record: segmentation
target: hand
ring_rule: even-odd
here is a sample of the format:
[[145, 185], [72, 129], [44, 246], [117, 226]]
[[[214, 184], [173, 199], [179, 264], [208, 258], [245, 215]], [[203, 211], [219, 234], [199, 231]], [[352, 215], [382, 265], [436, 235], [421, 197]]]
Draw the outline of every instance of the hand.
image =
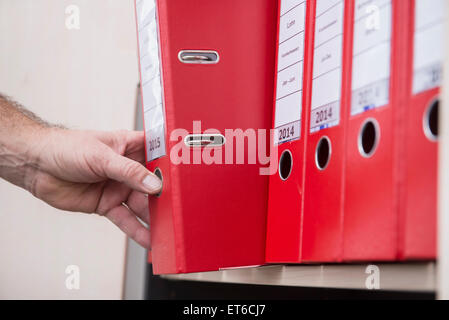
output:
[[41, 138], [30, 151], [34, 156], [36, 164], [28, 172], [26, 180], [27, 188], [31, 193], [54, 207], [65, 210], [89, 213], [97, 213], [108, 218], [129, 236], [145, 248], [150, 248], [150, 236], [149, 231], [136, 217], [149, 224], [148, 194], [157, 194], [161, 189], [162, 185], [160, 180], [142, 165], [145, 161], [143, 132], [120, 131], [112, 132], [79, 131], [54, 128], [47, 128], [37, 136]]
[[150, 248], [150, 232], [137, 218], [149, 223], [147, 194], [157, 194], [162, 188], [162, 182], [144, 167], [144, 133], [126, 131], [106, 132], [67, 130], [50, 125], [9, 98], [0, 94], [0, 177], [18, 186], [26, 189], [36, 196], [54, 207], [65, 210], [89, 213], [97, 213], [108, 218], [129, 236], [144, 247]]

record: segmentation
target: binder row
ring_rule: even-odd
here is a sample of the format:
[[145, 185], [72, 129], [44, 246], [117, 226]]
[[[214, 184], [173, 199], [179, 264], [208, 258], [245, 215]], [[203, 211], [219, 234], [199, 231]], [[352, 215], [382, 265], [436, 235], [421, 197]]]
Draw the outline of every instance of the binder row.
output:
[[[438, 110], [444, 48], [445, 0], [252, 0], [206, 1], [136, 0], [136, 7], [143, 103], [147, 143], [147, 167], [160, 175], [164, 181], [161, 196], [149, 199], [151, 220], [153, 269], [156, 274], [205, 271], [271, 263], [313, 263], [414, 260], [431, 260], [436, 258], [436, 209]], [[271, 163], [279, 164], [277, 172], [269, 176], [260, 175], [259, 164], [242, 165], [174, 163], [171, 157], [183, 138], [190, 159], [200, 159], [205, 153], [221, 157], [223, 149], [232, 142], [221, 137], [227, 129], [274, 129], [274, 137], [265, 148], [271, 148]], [[205, 135], [223, 143], [209, 147], [203, 143]], [[173, 140], [173, 131], [182, 127], [186, 134]], [[191, 125], [196, 120], [201, 120], [201, 127]], [[154, 82], [146, 87], [144, 80]], [[147, 39], [159, 39], [157, 44]], [[154, 79], [155, 70], [161, 70]]]
[[[302, 109], [303, 135], [278, 146], [280, 167], [288, 166], [289, 177], [270, 176], [270, 181], [266, 262], [310, 263], [320, 262], [386, 261], [436, 258], [437, 123], [439, 91], [442, 73], [445, 1], [401, 0], [327, 0], [283, 1], [279, 5], [279, 35], [292, 24], [305, 25], [304, 94], [301, 101], [295, 100], [287, 108], [277, 100], [275, 107], [275, 128], [279, 119], [294, 116], [290, 109]], [[287, 90], [281, 86], [285, 71], [278, 68], [284, 66], [285, 44], [280, 37], [278, 45], [277, 63], [278, 67], [276, 92]], [[286, 243], [285, 239], [295, 242], [294, 246]], [[292, 159], [285, 162], [286, 153]]]

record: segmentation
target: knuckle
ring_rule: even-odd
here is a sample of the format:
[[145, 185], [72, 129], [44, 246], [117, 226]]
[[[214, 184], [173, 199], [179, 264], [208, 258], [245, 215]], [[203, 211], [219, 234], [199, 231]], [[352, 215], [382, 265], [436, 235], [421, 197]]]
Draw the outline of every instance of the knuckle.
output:
[[85, 164], [90, 171], [95, 174], [101, 176], [106, 176], [105, 171], [105, 169], [109, 168], [111, 163], [110, 164], [110, 160], [104, 155], [106, 154], [105, 150], [98, 149], [96, 152], [86, 153], [82, 158], [82, 162], [83, 166]]
[[38, 172], [31, 180], [29, 183], [29, 192], [35, 197], [42, 200], [45, 200], [47, 196], [52, 190], [51, 185], [52, 187], [52, 182], [48, 175], [40, 172]]
[[40, 174], [38, 172], [37, 174], [33, 176], [34, 177], [30, 179], [28, 188], [30, 193], [37, 198], [39, 198], [41, 188], [40, 177], [39, 178]]
[[137, 176], [140, 170], [140, 166], [138, 163], [130, 161], [129, 161], [125, 163], [122, 169], [123, 175], [126, 177], [133, 177]]
[[126, 140], [127, 134], [130, 132], [127, 130], [117, 130], [119, 131], [115, 131], [113, 135], [113, 149], [117, 151], [118, 153], [123, 154], [125, 150], [126, 146], [126, 143], [124, 143]]
[[109, 171], [113, 166], [113, 158], [111, 154], [111, 150], [107, 147], [100, 146], [95, 153], [91, 155], [91, 161], [94, 165], [98, 165], [101, 169], [102, 167], [102, 172]]

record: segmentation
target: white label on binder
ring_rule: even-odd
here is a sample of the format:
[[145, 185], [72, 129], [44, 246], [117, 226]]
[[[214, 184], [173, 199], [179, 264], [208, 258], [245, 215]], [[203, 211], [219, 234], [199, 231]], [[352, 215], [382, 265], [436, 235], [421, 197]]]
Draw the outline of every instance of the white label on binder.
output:
[[282, 0], [281, 3], [281, 8], [280, 12], [281, 16], [283, 15], [294, 8], [305, 2], [304, 0]]
[[391, 35], [391, 25], [392, 21], [391, 6], [391, 0], [356, 0], [355, 7], [354, 34], [352, 85], [351, 115], [355, 115], [374, 108], [383, 106], [389, 103], [390, 73]]
[[314, 53], [313, 79], [312, 86], [312, 99], [310, 132], [315, 132], [339, 124], [340, 118], [340, 110], [342, 65], [343, 35], [343, 26], [344, 4], [344, 0], [317, 0]]
[[291, 41], [287, 41], [279, 45], [278, 71], [281, 71], [299, 62], [303, 62], [304, 46], [304, 33], [300, 33], [292, 38]]
[[294, 93], [301, 91], [302, 85], [303, 72], [302, 67], [303, 69], [303, 63], [297, 63], [283, 70], [278, 72], [277, 79], [277, 90], [276, 99], [280, 100]]
[[302, 0], [282, 0], [281, 5], [279, 31], [279, 40], [277, 86], [275, 112], [275, 145], [300, 138], [302, 102], [304, 44], [306, 1]]
[[166, 155], [165, 136], [165, 121], [163, 101], [161, 72], [160, 71], [160, 55], [158, 41], [158, 33], [156, 13], [156, 5], [155, 0], [136, 0], [136, 5], [139, 45], [141, 77], [141, 85], [144, 115], [147, 157], [147, 161], [151, 161], [160, 157]]
[[415, 11], [414, 49], [414, 55], [413, 68], [414, 72], [413, 85], [413, 94], [417, 94], [424, 91], [435, 88], [441, 85], [443, 67], [445, 39], [445, 25], [447, 0], [416, 0]]

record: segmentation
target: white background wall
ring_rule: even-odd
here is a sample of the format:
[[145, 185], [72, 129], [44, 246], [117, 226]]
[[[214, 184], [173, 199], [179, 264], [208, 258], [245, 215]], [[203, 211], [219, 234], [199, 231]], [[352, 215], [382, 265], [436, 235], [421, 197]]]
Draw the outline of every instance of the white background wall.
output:
[[[439, 131], [439, 192], [438, 207], [439, 211], [438, 222], [438, 299], [449, 300], [449, 231], [449, 180], [449, 129], [448, 125], [449, 121], [449, 77], [446, 75], [449, 75], [449, 42], [446, 40], [446, 49], [444, 69], [445, 78], [443, 83], [442, 96], [443, 108], [440, 108]], [[446, 23], [446, 34], [449, 34], [449, 23]], [[446, 6], [446, 16], [449, 16], [449, 6]]]
[[[135, 95], [138, 78], [133, 0], [0, 0], [0, 92], [9, 95], [48, 121], [65, 125], [70, 127], [102, 130], [131, 129], [134, 125]], [[63, 212], [49, 207], [26, 192], [0, 180], [0, 298], [94, 298], [117, 299], [122, 297], [126, 239], [122, 233], [106, 219], [97, 216]], [[80, 290], [68, 290], [65, 285], [66, 275], [65, 270], [68, 265], [78, 265], [80, 269]], [[65, 25], [66, 15], [65, 10], [68, 5], [77, 5], [80, 10], [80, 30], [68, 30]]]

